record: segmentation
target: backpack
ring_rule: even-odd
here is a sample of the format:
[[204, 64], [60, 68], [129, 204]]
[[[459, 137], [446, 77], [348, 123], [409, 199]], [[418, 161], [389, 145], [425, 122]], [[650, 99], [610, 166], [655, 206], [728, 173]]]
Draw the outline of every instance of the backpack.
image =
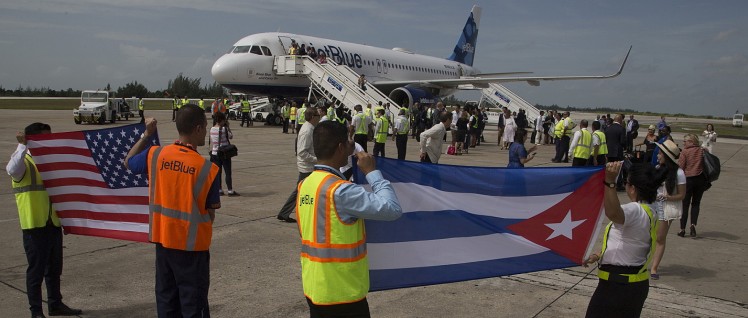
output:
[[708, 182], [716, 181], [719, 177], [721, 169], [721, 164], [719, 158], [705, 150], [703, 152], [703, 170], [705, 175]]

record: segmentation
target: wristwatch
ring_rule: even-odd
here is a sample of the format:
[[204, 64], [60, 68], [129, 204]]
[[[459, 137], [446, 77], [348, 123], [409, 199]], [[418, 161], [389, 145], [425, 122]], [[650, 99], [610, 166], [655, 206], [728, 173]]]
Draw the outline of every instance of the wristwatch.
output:
[[613, 183], [609, 183], [605, 181], [603, 181], [604, 185], [609, 188], [615, 188], [616, 186], [615, 182]]

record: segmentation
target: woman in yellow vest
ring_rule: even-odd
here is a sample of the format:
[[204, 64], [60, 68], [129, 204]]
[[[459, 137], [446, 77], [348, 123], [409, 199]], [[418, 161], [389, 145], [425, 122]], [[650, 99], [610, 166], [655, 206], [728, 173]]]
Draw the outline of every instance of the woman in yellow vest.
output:
[[290, 123], [291, 133], [294, 134], [296, 133], [296, 126], [297, 110], [297, 106], [296, 102], [292, 102], [291, 104], [290, 113]]
[[26, 287], [28, 300], [32, 317], [43, 317], [41, 282], [46, 281], [49, 314], [53, 316], [60, 315], [78, 315], [83, 312], [78, 309], [72, 309], [63, 303], [60, 288], [60, 278], [63, 266], [63, 256], [61, 224], [56, 211], [52, 207], [48, 194], [42, 182], [41, 176], [32, 157], [28, 152], [26, 145], [26, 136], [52, 133], [49, 125], [37, 122], [26, 127], [24, 131], [17, 134], [18, 145], [6, 167], [6, 171], [12, 178], [12, 188], [15, 195], [16, 203], [23, 236], [23, 244], [28, 264], [26, 272]]
[[657, 220], [650, 205], [655, 201], [658, 187], [662, 181], [662, 177], [658, 177], [653, 167], [647, 163], [635, 163], [629, 170], [625, 191], [632, 202], [620, 205], [616, 188], [616, 179], [622, 167], [622, 160], [606, 164], [604, 182], [599, 186], [604, 187], [604, 202], [605, 214], [611, 221], [605, 229], [601, 254], [592, 255], [584, 261], [584, 265], [597, 261], [599, 282], [587, 308], [586, 317], [609, 317], [613, 313], [621, 317], [639, 317], [648, 294], [649, 284], [649, 266], [655, 249]]
[[385, 143], [387, 139], [389, 128], [389, 122], [385, 114], [384, 108], [377, 110], [376, 117], [377, 115], [375, 129], [374, 144], [373, 155], [385, 157]]
[[328, 121], [318, 123], [313, 132], [314, 151], [319, 161], [314, 171], [299, 184], [296, 211], [302, 243], [301, 254], [302, 282], [311, 317], [369, 317], [369, 310], [366, 298], [369, 288], [369, 273], [364, 224], [364, 219], [395, 220], [401, 216], [402, 210], [391, 185], [376, 168], [374, 157], [364, 152], [356, 153], [359, 167], [374, 191], [369, 192], [362, 186], [345, 180], [338, 168], [345, 166], [354, 149], [354, 143], [349, 140], [346, 127], [336, 121]]

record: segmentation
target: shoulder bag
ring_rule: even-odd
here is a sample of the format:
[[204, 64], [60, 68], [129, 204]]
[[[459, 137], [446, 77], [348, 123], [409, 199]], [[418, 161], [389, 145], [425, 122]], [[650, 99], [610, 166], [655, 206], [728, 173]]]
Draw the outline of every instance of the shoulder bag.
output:
[[720, 161], [718, 157], [703, 149], [703, 171], [706, 178], [709, 183], [716, 181], [719, 177], [721, 169], [721, 165]]
[[[238, 151], [237, 147], [233, 144], [231, 144], [229, 138], [228, 133], [224, 125], [224, 130], [228, 144], [220, 146], [218, 148], [217, 152], [219, 157], [223, 159], [228, 159], [230, 158], [238, 155]], [[220, 143], [220, 131], [219, 133], [219, 145]]]

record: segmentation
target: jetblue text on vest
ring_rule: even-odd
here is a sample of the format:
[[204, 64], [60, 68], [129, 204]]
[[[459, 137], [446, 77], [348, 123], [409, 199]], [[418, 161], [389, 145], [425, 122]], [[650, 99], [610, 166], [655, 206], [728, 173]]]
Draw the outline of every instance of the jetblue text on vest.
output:
[[305, 195], [301, 197], [300, 196], [299, 201], [300, 202], [299, 206], [308, 205], [313, 205], [314, 203], [314, 198], [308, 195]]

